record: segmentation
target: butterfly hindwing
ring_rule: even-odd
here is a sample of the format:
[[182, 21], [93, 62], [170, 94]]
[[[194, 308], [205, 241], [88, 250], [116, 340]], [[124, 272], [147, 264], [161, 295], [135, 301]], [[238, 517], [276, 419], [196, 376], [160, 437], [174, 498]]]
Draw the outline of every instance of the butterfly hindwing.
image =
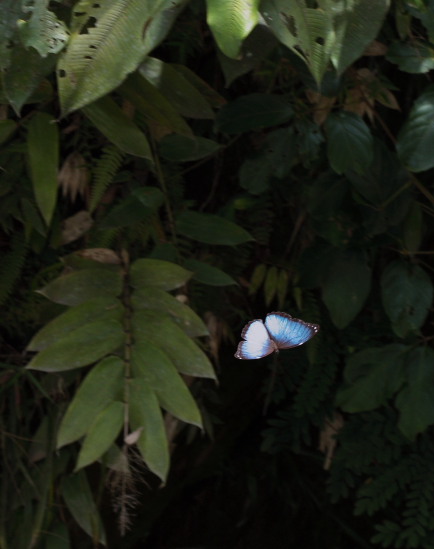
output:
[[241, 359], [259, 359], [272, 353], [276, 348], [262, 320], [253, 320], [246, 325], [243, 330], [241, 336], [244, 340], [239, 343], [235, 357]]
[[302, 320], [293, 318], [289, 314], [278, 312], [274, 312], [267, 315], [265, 322], [265, 325], [270, 335], [279, 349], [285, 349], [295, 347], [304, 344], [316, 334], [319, 330], [319, 326], [315, 324], [307, 323]]

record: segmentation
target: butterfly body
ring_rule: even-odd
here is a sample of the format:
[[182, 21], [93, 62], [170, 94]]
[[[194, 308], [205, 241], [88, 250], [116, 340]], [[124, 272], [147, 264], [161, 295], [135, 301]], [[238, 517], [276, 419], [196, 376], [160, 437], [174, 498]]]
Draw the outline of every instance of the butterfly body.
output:
[[243, 329], [241, 335], [243, 340], [239, 343], [235, 357], [241, 359], [257, 359], [262, 358], [274, 352], [279, 352], [280, 349], [287, 349], [299, 346], [305, 343], [315, 335], [319, 330], [319, 325], [308, 323], [302, 320], [294, 318], [289, 314], [281, 312], [273, 312], [268, 314], [264, 322], [259, 319], [250, 321]]

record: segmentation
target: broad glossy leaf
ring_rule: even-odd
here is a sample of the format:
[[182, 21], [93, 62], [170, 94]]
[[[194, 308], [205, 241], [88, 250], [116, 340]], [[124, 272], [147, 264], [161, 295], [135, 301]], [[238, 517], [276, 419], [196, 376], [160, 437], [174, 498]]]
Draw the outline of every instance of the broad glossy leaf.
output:
[[78, 305], [96, 297], [115, 297], [121, 294], [122, 288], [122, 281], [120, 269], [111, 266], [107, 268], [101, 267], [76, 271], [63, 275], [51, 282], [38, 292], [54, 302], [70, 306]]
[[332, 114], [328, 117], [325, 125], [327, 137], [327, 150], [330, 163], [333, 169], [340, 174], [349, 170], [353, 170], [358, 173], [363, 173], [371, 164], [373, 157], [373, 138], [369, 128], [365, 123], [362, 118], [350, 112], [342, 111], [336, 114]]
[[142, 429], [137, 445], [144, 460], [149, 469], [155, 474], [164, 482], [166, 479], [169, 467], [169, 459], [168, 443], [163, 419], [159, 404], [157, 397], [147, 381], [142, 378], [135, 378], [131, 379], [130, 393], [129, 412], [131, 428], [133, 430]]
[[219, 47], [224, 54], [231, 58], [237, 58], [241, 47], [242, 42], [258, 23], [259, 19], [259, 14], [258, 10], [259, 0], [207, 0], [207, 22]]
[[371, 269], [367, 264], [366, 259], [362, 253], [350, 252], [340, 254], [329, 264], [329, 271], [322, 285], [322, 298], [328, 309], [332, 320], [336, 327], [340, 329], [345, 328], [356, 316], [360, 311], [369, 293], [371, 285]]
[[197, 241], [209, 244], [235, 246], [253, 240], [252, 236], [244, 229], [240, 226], [222, 217], [216, 215], [196, 212], [192, 211], [184, 211], [176, 218], [176, 226], [179, 233], [187, 237]]
[[101, 319], [105, 320], [110, 319], [121, 320], [122, 308], [120, 301], [116, 299], [107, 297], [99, 297], [87, 301], [79, 305], [68, 310], [47, 324], [35, 335], [27, 346], [27, 350], [32, 351], [40, 351], [61, 340], [77, 329]]
[[190, 392], [166, 353], [161, 349], [152, 345], [147, 339], [141, 339], [135, 343], [132, 349], [132, 359], [133, 377], [143, 379], [154, 391], [158, 398], [160, 405], [166, 410], [176, 417], [186, 422], [202, 427], [201, 415], [195, 401]]
[[242, 96], [229, 103], [222, 108], [217, 116], [216, 121], [218, 130], [224, 133], [232, 134], [241, 133], [252, 130], [266, 128], [279, 125], [289, 121], [293, 115], [293, 110], [289, 100], [277, 95], [257, 93]]
[[139, 259], [133, 263], [130, 274], [131, 284], [134, 288], [138, 289], [149, 286], [158, 288], [164, 290], [173, 290], [185, 284], [193, 274], [174, 263], [157, 259]]
[[123, 424], [125, 403], [114, 401], [105, 408], [94, 418], [89, 421], [90, 427], [84, 440], [77, 461], [76, 470], [80, 469], [98, 460], [110, 447], [117, 437]]
[[129, 73], [133, 72], [144, 58], [166, 35], [185, 2], [181, 0], [158, 0], [145, 3], [141, 0], [102, 0], [90, 3], [86, 0], [82, 0], [73, 7], [72, 34], [66, 51], [61, 57], [58, 67], [58, 85], [63, 114], [84, 106], [105, 95], [120, 84]]
[[184, 374], [193, 376], [210, 378], [215, 379], [215, 375], [212, 366], [207, 357], [195, 343], [173, 322], [165, 316], [142, 311], [137, 311], [133, 317], [133, 324], [136, 341], [144, 338], [149, 341], [154, 345], [164, 350], [175, 365], [178, 371]]
[[185, 261], [185, 266], [194, 273], [192, 278], [204, 284], [207, 284], [213, 286], [225, 286], [237, 284], [237, 282], [230, 276], [218, 268], [201, 261], [190, 259]]
[[135, 156], [146, 158], [153, 162], [152, 155], [148, 141], [145, 135], [133, 121], [122, 110], [113, 99], [107, 96], [83, 108], [83, 112], [100, 131], [106, 137], [121, 150]]
[[79, 387], [62, 420], [58, 435], [57, 448], [61, 447], [77, 440], [86, 434], [90, 426], [90, 418], [94, 418], [105, 408], [114, 401], [122, 399], [124, 384], [124, 364], [118, 357], [108, 357], [93, 367]]
[[122, 326], [119, 321], [111, 319], [106, 319], [102, 320], [98, 320], [76, 329], [72, 332], [43, 350], [36, 355], [25, 368], [49, 372], [56, 372], [69, 370], [89, 365], [115, 351], [124, 343], [125, 335]]
[[398, 336], [403, 337], [410, 331], [418, 330], [423, 324], [433, 301], [433, 285], [431, 279], [425, 271], [417, 265], [413, 265], [397, 261], [388, 265], [384, 271], [381, 278], [382, 298], [384, 308], [392, 323], [393, 329]]
[[134, 292], [131, 299], [133, 310], [140, 310], [144, 309], [168, 313], [174, 322], [190, 337], [196, 337], [210, 335], [204, 323], [193, 310], [170, 294], [158, 288], [152, 287], [142, 287]]
[[428, 72], [434, 68], [434, 48], [427, 43], [420, 42], [412, 38], [412, 41], [408, 43], [398, 42], [393, 43], [389, 46], [386, 57], [388, 61], [397, 65], [401, 71], [413, 74], [419, 74]]
[[408, 358], [408, 384], [397, 396], [395, 403], [400, 412], [400, 417], [398, 425], [400, 429], [407, 438], [413, 440], [417, 434], [423, 432], [430, 426], [434, 424], [434, 377], [433, 373], [434, 355], [434, 351], [428, 347], [418, 347], [412, 351]]
[[20, 19], [17, 23], [22, 43], [28, 48], [32, 48], [36, 49], [41, 57], [45, 57], [49, 54], [58, 53], [64, 48], [69, 38], [69, 34], [65, 24], [51, 11], [47, 9], [48, 2], [36, 2], [26, 9], [31, 11], [30, 18], [26, 20]]
[[34, 193], [38, 207], [47, 225], [49, 225], [51, 221], [56, 203], [58, 186], [57, 177], [57, 173], [59, 161], [59, 137], [57, 123], [51, 115], [41, 112], [37, 112], [31, 119], [28, 128], [28, 135], [27, 142], [31, 177]]
[[393, 344], [384, 347], [376, 348], [368, 348], [350, 356], [345, 369], [345, 385], [338, 390], [336, 401], [337, 405], [347, 412], [359, 412], [373, 410], [387, 403], [388, 399], [394, 395], [402, 386], [406, 380], [406, 373], [405, 369], [408, 347], [403, 345]]
[[405, 166], [411, 171], [418, 172], [430, 169], [434, 166], [434, 156], [432, 153], [434, 146], [434, 88], [430, 86], [415, 102], [411, 110], [408, 118], [398, 136], [397, 147], [398, 155]]
[[209, 139], [198, 136], [190, 137], [182, 135], [171, 134], [166, 136], [160, 141], [159, 146], [160, 154], [166, 159], [175, 162], [184, 162], [197, 160], [214, 154], [223, 147], [222, 145]]
[[97, 508], [93, 499], [91, 490], [84, 470], [79, 472], [62, 479], [61, 492], [66, 505], [71, 514], [83, 530], [96, 542], [106, 545], [106, 538], [102, 521]]

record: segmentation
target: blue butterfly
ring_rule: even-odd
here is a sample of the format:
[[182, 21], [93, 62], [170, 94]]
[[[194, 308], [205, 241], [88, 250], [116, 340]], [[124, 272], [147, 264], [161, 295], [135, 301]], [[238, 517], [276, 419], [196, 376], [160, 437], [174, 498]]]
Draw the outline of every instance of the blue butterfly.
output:
[[281, 349], [286, 349], [296, 347], [305, 343], [313, 337], [319, 330], [320, 326], [316, 324], [307, 323], [302, 320], [291, 317], [289, 314], [281, 312], [272, 312], [266, 316], [265, 325], [261, 319], [251, 320], [242, 330], [241, 336], [244, 340], [239, 343], [235, 357], [239, 359], [258, 359], [266, 356]]

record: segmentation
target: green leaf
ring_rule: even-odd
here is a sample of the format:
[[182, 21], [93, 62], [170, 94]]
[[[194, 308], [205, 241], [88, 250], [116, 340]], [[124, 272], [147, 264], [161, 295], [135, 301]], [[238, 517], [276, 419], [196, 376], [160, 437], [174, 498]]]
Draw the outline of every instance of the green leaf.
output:
[[405, 364], [408, 347], [398, 344], [392, 344], [378, 348], [368, 348], [350, 356], [347, 362], [344, 374], [346, 383], [338, 391], [335, 403], [345, 411], [352, 413], [357, 412], [370, 411], [387, 404], [388, 399], [399, 390], [406, 380]]
[[82, 0], [74, 6], [71, 26], [72, 33], [66, 52], [62, 54], [58, 67], [58, 85], [63, 114], [84, 106], [105, 95], [120, 84], [129, 73], [133, 72], [145, 57], [166, 35], [185, 2], [181, 0], [159, 0], [145, 3], [141, 0], [102, 0], [90, 3], [86, 0]]
[[156, 58], [148, 57], [142, 64], [139, 69], [140, 74], [144, 77], [163, 94], [182, 116], [189, 118], [200, 119], [214, 119], [214, 113], [204, 95], [178, 70], [176, 65], [165, 63]]
[[178, 373], [172, 362], [164, 352], [145, 339], [141, 339], [134, 344], [132, 351], [132, 365], [134, 378], [141, 378], [151, 387], [157, 396], [161, 406], [173, 415], [186, 422], [202, 427], [201, 415], [193, 398], [190, 392]]
[[258, 23], [259, 19], [259, 14], [258, 10], [259, 0], [207, 0], [207, 22], [219, 47], [224, 54], [231, 58], [237, 58], [241, 47], [242, 42]]
[[414, 201], [405, 220], [403, 228], [404, 232], [403, 237], [404, 244], [409, 253], [418, 251], [420, 246], [423, 234], [423, 215], [421, 206]]
[[124, 334], [122, 326], [118, 321], [111, 319], [106, 320], [98, 320], [76, 329], [68, 335], [37, 354], [25, 368], [49, 372], [56, 372], [69, 370], [85, 366], [93, 363], [118, 349], [124, 342]]
[[422, 326], [426, 318], [428, 311], [432, 305], [433, 297], [433, 285], [431, 279], [425, 271], [417, 265], [413, 265], [403, 262], [395, 261], [388, 265], [384, 271], [381, 278], [382, 298], [384, 308], [391, 321], [394, 332], [401, 337], [405, 337], [408, 332], [417, 330]]
[[178, 371], [184, 374], [194, 376], [215, 379], [215, 375], [212, 366], [207, 357], [195, 343], [173, 322], [165, 316], [156, 314], [151, 312], [137, 311], [133, 317], [133, 324], [136, 340], [144, 338], [152, 342], [152, 344], [164, 350], [175, 365]]
[[201, 261], [190, 259], [185, 261], [185, 266], [194, 273], [193, 275], [193, 279], [204, 284], [215, 286], [221, 286], [236, 285], [237, 283], [233, 278], [218, 268]]
[[170, 161], [177, 162], [184, 162], [198, 160], [214, 154], [223, 147], [222, 145], [209, 139], [198, 136], [190, 137], [182, 135], [171, 134], [164, 137], [159, 144], [159, 149], [161, 156]]
[[100, 267], [76, 271], [71, 272], [56, 279], [40, 290], [38, 292], [54, 302], [70, 306], [78, 305], [96, 297], [115, 297], [121, 294], [122, 288], [122, 280], [120, 270], [116, 269]]
[[62, 479], [61, 492], [66, 505], [71, 514], [79, 525], [92, 539], [96, 543], [101, 543], [106, 546], [106, 538], [102, 521], [97, 508], [93, 500], [91, 490], [84, 470], [79, 472]]
[[190, 337], [194, 337], [210, 335], [204, 323], [193, 310], [171, 295], [164, 291], [154, 287], [142, 287], [133, 293], [131, 301], [134, 310], [139, 310], [146, 309], [155, 311], [168, 313], [176, 324]]
[[190, 211], [185, 211], [178, 216], [176, 222], [176, 226], [179, 233], [187, 237], [200, 242], [209, 244], [235, 246], [253, 240], [250, 234], [238, 225], [224, 218], [211, 214], [201, 213]]
[[400, 416], [398, 426], [405, 436], [411, 440], [413, 440], [417, 434], [423, 432], [434, 423], [434, 376], [433, 372], [434, 356], [434, 351], [428, 347], [420, 347], [413, 350], [408, 359], [408, 384], [397, 396], [395, 403], [400, 412]]
[[0, 121], [0, 145], [7, 141], [12, 134], [13, 136], [13, 134], [17, 128], [17, 123], [12, 120], [6, 119]]
[[132, 379], [130, 389], [130, 397], [129, 410], [131, 429], [134, 431], [142, 429], [137, 445], [144, 460], [149, 469], [155, 474], [164, 482], [166, 479], [169, 467], [169, 458], [168, 443], [163, 419], [157, 398], [150, 386], [142, 377]]
[[257, 93], [242, 96], [230, 102], [222, 108], [216, 118], [216, 122], [218, 130], [224, 133], [233, 134], [280, 125], [290, 120], [294, 114], [289, 100], [277, 95]]
[[240, 167], [239, 178], [240, 186], [253, 195], [260, 195], [269, 189], [271, 180], [272, 167], [262, 154], [251, 158], [246, 158]]
[[431, 154], [434, 146], [434, 89], [429, 87], [414, 103], [407, 120], [400, 132], [398, 136], [397, 147], [398, 155], [405, 166], [411, 171], [418, 172], [428, 170], [434, 166], [434, 156]]
[[366, 259], [363, 254], [355, 252], [340, 253], [330, 264], [328, 273], [322, 285], [322, 298], [329, 311], [332, 320], [336, 327], [341, 329], [347, 326], [356, 316], [361, 310], [370, 290], [371, 284], [371, 270], [367, 264]]
[[103, 319], [106, 320], [110, 319], [121, 320], [122, 308], [119, 300], [106, 297], [99, 297], [87, 301], [79, 305], [68, 310], [48, 323], [35, 335], [27, 346], [27, 350], [32, 351], [40, 351], [46, 348], [69, 335], [73, 331], [94, 321]]
[[98, 460], [110, 447], [117, 437], [122, 426], [124, 418], [124, 410], [125, 406], [123, 402], [114, 401], [101, 411], [90, 424], [90, 427], [84, 440], [83, 445], [79, 454], [77, 464], [75, 469], [76, 471]]
[[132, 155], [145, 158], [153, 162], [153, 158], [147, 138], [134, 122], [123, 112], [116, 102], [109, 97], [104, 97], [82, 109], [84, 113], [101, 132], [106, 137], [121, 150]]
[[103, 218], [98, 227], [101, 230], [111, 229], [121, 227], [130, 226], [135, 224], [144, 223], [156, 213], [164, 201], [164, 194], [158, 189], [154, 187], [140, 187], [135, 189], [124, 199], [118, 204], [111, 208], [107, 215]]
[[157, 259], [139, 259], [133, 263], [130, 273], [131, 284], [134, 288], [139, 289], [148, 286], [154, 287], [163, 290], [172, 290], [178, 288], [186, 283], [190, 278], [192, 273], [174, 263]]
[[124, 364], [118, 357], [108, 357], [93, 367], [79, 387], [64, 416], [59, 429], [57, 444], [58, 449], [77, 440], [86, 434], [90, 426], [89, 418], [94, 418], [111, 403], [122, 398], [124, 377]]
[[38, 207], [47, 225], [50, 224], [54, 211], [56, 203], [58, 183], [57, 180], [57, 173], [59, 161], [59, 138], [57, 125], [52, 116], [46, 113], [38, 112], [31, 119], [28, 128], [28, 136], [27, 141], [30, 169], [34, 193]]
[[276, 266], [273, 265], [268, 269], [264, 284], [264, 292], [265, 302], [268, 307], [273, 300], [276, 294], [277, 290], [278, 271]]
[[338, 113], [329, 115], [325, 125], [327, 137], [327, 151], [329, 160], [332, 168], [339, 174], [352, 170], [362, 174], [370, 165], [373, 158], [373, 139], [369, 128], [360, 117], [352, 113], [344, 111]]
[[392, 43], [388, 49], [386, 59], [392, 63], [398, 65], [399, 69], [402, 71], [413, 74], [419, 74], [428, 72], [434, 68], [434, 48], [427, 43], [420, 42], [414, 39], [410, 43], [398, 42]]

